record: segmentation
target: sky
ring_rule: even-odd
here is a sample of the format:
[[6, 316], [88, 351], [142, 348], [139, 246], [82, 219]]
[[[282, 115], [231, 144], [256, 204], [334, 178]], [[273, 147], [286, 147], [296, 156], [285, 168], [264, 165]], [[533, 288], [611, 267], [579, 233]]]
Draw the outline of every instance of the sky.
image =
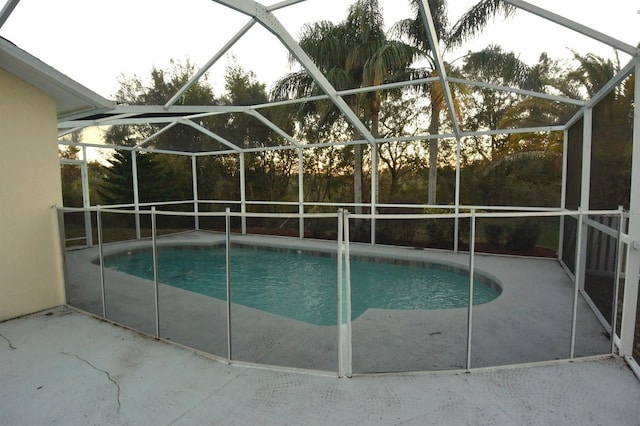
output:
[[[189, 60], [198, 67], [205, 63], [250, 19], [210, 0], [111, 0], [107, 2], [84, 0], [21, 0], [1, 30], [0, 35], [58, 70], [105, 97], [112, 98], [119, 86], [118, 76], [146, 78], [153, 66], [167, 69], [170, 59]], [[524, 11], [519, 11], [515, 16], [507, 19], [497, 18], [475, 41], [454, 52], [445, 52], [447, 60], [452, 61], [469, 51], [478, 50], [490, 43], [502, 45], [505, 50], [513, 51], [525, 61], [533, 64], [544, 50], [553, 58], [571, 58], [570, 47], [583, 53], [592, 52], [602, 56], [613, 56], [613, 49], [535, 17]], [[640, 0], [608, 0], [605, 5], [594, 0], [529, 0], [534, 4], [605, 33], [634, 46], [640, 41]], [[209, 80], [219, 95], [223, 88], [221, 77], [232, 59], [244, 68], [255, 72], [260, 80], [269, 86], [281, 76], [290, 71], [287, 52], [275, 37], [259, 25], [254, 25], [250, 32], [231, 49], [229, 54], [211, 69]], [[304, 24], [324, 19], [339, 21], [345, 18], [349, 0], [309, 0], [274, 13], [295, 38]], [[387, 25], [412, 15], [407, 0], [380, 0]], [[449, 0], [449, 12], [454, 22], [475, 0]], [[620, 58], [623, 65], [630, 59], [623, 54]], [[271, 0], [263, 4], [277, 3]]]

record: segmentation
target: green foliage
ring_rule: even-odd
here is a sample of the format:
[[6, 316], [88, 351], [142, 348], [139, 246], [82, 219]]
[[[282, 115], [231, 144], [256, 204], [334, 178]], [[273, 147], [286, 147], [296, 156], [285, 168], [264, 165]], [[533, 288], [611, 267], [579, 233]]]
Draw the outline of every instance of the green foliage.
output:
[[[471, 52], [465, 56], [464, 63], [461, 71], [466, 78], [473, 81], [480, 81], [500, 86], [506, 86], [539, 91], [543, 88], [547, 67], [540, 64], [533, 66], [529, 66], [520, 60], [514, 53], [503, 51], [501, 47], [492, 45], [478, 52]], [[517, 94], [506, 91], [500, 91], [490, 88], [478, 86], [469, 88], [464, 99], [466, 110], [464, 117], [465, 124], [464, 128], [470, 130], [495, 129], [507, 127], [502, 122], [510, 113], [522, 97]], [[512, 148], [509, 143], [512, 138], [508, 135], [491, 135], [469, 138], [475, 145], [474, 153], [488, 161], [496, 160], [502, 155], [509, 154]], [[541, 60], [547, 57], [543, 56]]]
[[[433, 84], [422, 86], [418, 97], [390, 90], [379, 93], [343, 97], [372, 133], [384, 138], [405, 137], [402, 141], [379, 143], [379, 203], [426, 203], [430, 185], [437, 185], [438, 203], [452, 203], [455, 198], [455, 140], [438, 140], [435, 166], [427, 150], [429, 142], [411, 140], [410, 135], [424, 133], [426, 125], [430, 134], [454, 132], [444, 124], [445, 110], [442, 88]], [[540, 132], [463, 138], [460, 203], [470, 205], [558, 206], [560, 201], [562, 132]], [[348, 16], [338, 24], [319, 22], [307, 25], [302, 32], [301, 45], [336, 89], [350, 89], [400, 79], [419, 49], [429, 62], [429, 44], [416, 39], [425, 35], [419, 16], [398, 24], [396, 28], [414, 47], [390, 39], [384, 32], [377, 0], [359, 0], [350, 7]], [[366, 194], [370, 170], [359, 170], [355, 160], [363, 155], [365, 166], [373, 153], [366, 147], [361, 154], [351, 146], [343, 147], [340, 142], [360, 136], [330, 100], [259, 109], [259, 114], [302, 142], [337, 142], [334, 146], [304, 150], [304, 201], [345, 202], [355, 199], [356, 190], [349, 180], [361, 172]], [[528, 67], [515, 56], [493, 45], [483, 51], [467, 55], [462, 69], [447, 68], [452, 75], [459, 71], [468, 78], [497, 85], [507, 85], [577, 97], [596, 92], [617, 70], [616, 64], [591, 55], [576, 55], [577, 67], [570, 71], [543, 55], [537, 65]], [[611, 208], [628, 203], [634, 80], [632, 75], [594, 107], [591, 208]], [[454, 87], [455, 99], [466, 106], [462, 127], [466, 131], [545, 125], [566, 122], [576, 109], [563, 103], [478, 87], [465, 92]], [[245, 154], [246, 192], [248, 200], [298, 200], [298, 159], [296, 150], [270, 150]], [[137, 154], [141, 186], [141, 202], [192, 198], [189, 157]], [[224, 93], [216, 96], [204, 78], [190, 88], [176, 104], [245, 106], [266, 103], [269, 97], [264, 86], [253, 73], [233, 64], [227, 70]], [[229, 113], [201, 119], [197, 124], [243, 148], [259, 148], [290, 144], [262, 123], [257, 113]], [[153, 69], [147, 82], [136, 77], [123, 81], [116, 100], [131, 104], [163, 104], [194, 75], [195, 68], [187, 61], [168, 70]], [[239, 155], [232, 154], [197, 158], [199, 199], [239, 200]], [[418, 223], [378, 221], [378, 241], [393, 243], [427, 238], [432, 246], [452, 247], [454, 225], [451, 219], [432, 219]], [[464, 18], [479, 18], [451, 27], [446, 19], [446, 0], [429, 1], [440, 41], [446, 46], [482, 27], [484, 17], [509, 8], [497, 0], [481, 1]], [[102, 203], [132, 203], [130, 153], [116, 152], [109, 166], [94, 174], [102, 179], [100, 194]], [[160, 135], [144, 146], [179, 149], [190, 152], [228, 150], [228, 146], [180, 123]], [[521, 223], [513, 228], [487, 226], [484, 231], [488, 242], [523, 251], [536, 244], [540, 229]], [[316, 82], [304, 70], [282, 77], [270, 98], [310, 96], [321, 92]], [[132, 147], [159, 131], [162, 126], [153, 124], [141, 126], [113, 126], [107, 133], [106, 142]], [[63, 168], [65, 203], [79, 204], [79, 177]], [[365, 241], [370, 233], [365, 221], [354, 233]], [[432, 68], [414, 70], [412, 77], [434, 76]], [[468, 221], [460, 221], [460, 239], [468, 238]]]
[[506, 246], [510, 249], [518, 252], [522, 252], [534, 249], [536, 245], [541, 232], [539, 223], [530, 221], [522, 221], [510, 229], [506, 241]]
[[304, 187], [305, 199], [309, 201], [332, 202], [347, 202], [353, 199], [352, 185], [350, 185], [351, 171], [348, 167], [348, 163], [345, 157], [347, 151], [338, 147], [329, 147], [305, 150], [304, 155]]
[[454, 240], [454, 219], [427, 219], [425, 227], [426, 233], [428, 240], [432, 247], [439, 248], [452, 249]]
[[[159, 154], [151, 156], [138, 151], [137, 156], [138, 176], [141, 202], [190, 199], [192, 194], [191, 163], [187, 156]], [[250, 153], [245, 155], [247, 194], [249, 199], [262, 200], [282, 200], [287, 198], [294, 166], [297, 162], [297, 152], [290, 150]], [[268, 99], [264, 83], [257, 81], [254, 73], [233, 64], [227, 68], [225, 79], [225, 95], [216, 98], [211, 87], [202, 79], [196, 83], [178, 100], [176, 104], [209, 105], [221, 104], [242, 106], [265, 103]], [[172, 67], [168, 70], [152, 69], [148, 85], [136, 77], [122, 81], [117, 97], [118, 101], [133, 104], [163, 104], [194, 75], [196, 69], [188, 61], [184, 64], [172, 60]], [[236, 113], [203, 118], [197, 124], [243, 148], [265, 147], [289, 143], [268, 128], [255, 117], [248, 114]], [[197, 159], [200, 199], [239, 199], [238, 156], [217, 156]], [[100, 193], [103, 203], [133, 203], [133, 197], [130, 153], [116, 152], [105, 169]], [[179, 151], [228, 150], [228, 147], [192, 127], [179, 124], [157, 135], [145, 145], [154, 148], [168, 148]], [[113, 126], [106, 132], [105, 141], [111, 144], [133, 146], [154, 135], [162, 128], [158, 124], [127, 126]], [[293, 106], [261, 109], [262, 116], [289, 134], [294, 134]]]
[[[129, 204], [134, 203], [132, 161], [131, 151], [116, 151], [108, 161], [109, 166], [103, 167], [103, 177], [98, 192], [104, 204]], [[139, 196], [141, 202], [150, 201], [166, 201], [169, 182], [163, 178], [162, 170], [151, 154], [136, 153], [136, 162], [139, 182], [146, 182], [139, 186]]]
[[614, 209], [621, 205], [628, 209], [630, 204], [632, 149], [633, 145], [633, 125], [632, 112], [634, 107], [633, 90], [635, 76], [628, 78], [615, 90], [596, 105], [593, 111], [593, 124], [590, 193], [590, 209]]
[[[507, 17], [512, 15], [517, 11], [516, 7], [508, 3], [501, 0], [480, 0], [469, 8], [469, 9], [457, 22], [451, 30], [448, 35], [449, 42], [452, 47], [460, 45], [462, 42], [472, 38], [482, 31], [491, 21], [496, 15], [501, 14]], [[443, 0], [437, 0], [437, 3], [446, 2]], [[419, 0], [411, 0], [414, 2]]]
[[[388, 175], [388, 185], [386, 191], [389, 197], [393, 197], [405, 191], [414, 192], [416, 187], [408, 188], [403, 183], [405, 177], [410, 179], [427, 166], [424, 156], [424, 150], [420, 141], [406, 140], [405, 141], [387, 142], [378, 145], [378, 152], [380, 163], [385, 169], [381, 175], [381, 179], [387, 178], [384, 174]], [[416, 126], [422, 112], [418, 105], [420, 98], [404, 96], [396, 99], [390, 98], [385, 100], [380, 115], [380, 137], [387, 138], [401, 137], [425, 131]]]
[[60, 165], [62, 189], [63, 205], [66, 207], [83, 207], [81, 175], [81, 171], [79, 166], [67, 165]]
[[[163, 105], [190, 80], [197, 70], [189, 60], [183, 63], [172, 59], [170, 68], [165, 70], [152, 67], [148, 81], [135, 76], [129, 78], [123, 77], [119, 80], [120, 88], [116, 94], [116, 101], [132, 105]], [[155, 137], [147, 146], [165, 149], [169, 148], [181, 151], [196, 151], [220, 149], [221, 144], [193, 128], [185, 125], [177, 125]], [[152, 136], [162, 129], [165, 125], [157, 124], [147, 124], [143, 125], [113, 126], [105, 133], [105, 142], [117, 145], [133, 146]], [[215, 105], [220, 102], [214, 95], [212, 87], [202, 78], [195, 83], [176, 101], [175, 105]], [[208, 123], [212, 125], [219, 122], [219, 117], [202, 119], [202, 124]]]
[[[60, 165], [63, 203], [65, 207], [83, 207], [83, 199], [81, 175], [81, 170], [80, 166], [74, 165]], [[67, 145], [58, 149], [60, 159], [77, 160], [80, 152], [80, 148], [72, 145]], [[76, 131], [67, 136], [65, 139], [77, 142], [81, 140], [82, 131]]]
[[485, 237], [488, 243], [495, 246], [499, 246], [502, 244], [503, 240], [504, 227], [499, 224], [487, 224], [484, 229]]
[[[463, 41], [475, 36], [487, 25], [491, 18], [499, 14], [507, 15], [515, 10], [513, 6], [498, 0], [481, 0], [470, 9], [459, 19], [455, 25], [450, 26], [446, 0], [432, 0], [427, 3], [438, 41], [444, 51], [457, 46]], [[428, 63], [427, 67], [410, 70], [411, 78], [437, 77], [438, 73], [436, 56], [431, 48], [431, 43], [427, 36], [420, 6], [426, 4], [418, 0], [410, 0], [414, 13], [414, 18], [402, 20], [394, 25], [392, 32], [401, 39], [407, 39], [410, 43]], [[418, 86], [418, 89], [427, 93], [431, 102], [428, 133], [432, 135], [440, 134], [442, 115], [448, 108], [443, 88], [438, 82], [423, 86]], [[429, 172], [428, 203], [434, 205], [436, 201], [440, 143], [436, 138], [429, 141]], [[452, 90], [453, 109], [450, 113], [456, 115], [461, 121], [462, 97], [457, 95], [458, 90]], [[450, 66], [448, 71], [451, 75]]]
[[[431, 247], [447, 249], [452, 249], [454, 245], [455, 227], [455, 219], [443, 218], [433, 218], [424, 221], [424, 229]], [[462, 218], [458, 222], [458, 233], [459, 241], [468, 240], [470, 229], [470, 220]], [[453, 214], [455, 209], [426, 209], [424, 213], [431, 214]]]
[[[348, 13], [345, 20], [337, 24], [325, 21], [308, 24], [303, 27], [299, 45], [309, 56], [335, 89], [342, 90], [379, 85], [393, 78], [396, 74], [405, 72], [416, 56], [416, 50], [400, 41], [387, 39], [383, 18], [378, 0], [358, 0], [349, 6]], [[329, 101], [302, 104], [298, 114], [299, 120], [313, 123], [313, 125], [303, 125], [303, 128], [317, 127], [325, 130], [329, 128], [341, 127], [346, 124], [339, 106]], [[272, 91], [272, 99], [278, 100], [293, 97], [298, 98], [319, 94], [323, 90], [306, 71], [287, 74], [277, 82]], [[379, 118], [382, 94], [379, 91], [346, 96], [344, 100], [355, 115], [363, 118], [373, 136], [377, 137], [379, 130]], [[353, 193], [355, 203], [362, 202], [362, 147], [356, 144], [353, 148], [354, 189]], [[356, 123], [350, 123], [347, 127], [353, 139], [361, 137], [356, 129], [350, 126]]]
[[237, 155], [221, 155], [215, 156], [200, 157], [197, 160], [198, 199], [202, 200], [235, 200], [240, 199], [239, 174], [239, 163]]
[[561, 158], [554, 155], [545, 156], [535, 153], [535, 155], [512, 156], [507, 162], [489, 164], [480, 162], [473, 163], [462, 169], [461, 184], [461, 202], [470, 205], [490, 205], [548, 207], [558, 206], [560, 199], [561, 173]]
[[400, 245], [409, 245], [416, 244], [416, 239], [420, 225], [418, 220], [405, 219], [403, 220], [380, 220], [376, 222], [376, 242], [381, 244]]

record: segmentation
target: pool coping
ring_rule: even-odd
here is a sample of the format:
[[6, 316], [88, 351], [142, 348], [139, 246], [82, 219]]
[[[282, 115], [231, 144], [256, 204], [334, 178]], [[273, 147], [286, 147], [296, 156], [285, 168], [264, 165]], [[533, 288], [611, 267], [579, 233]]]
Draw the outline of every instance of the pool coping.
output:
[[[450, 272], [459, 275], [468, 277], [470, 267], [452, 262], [436, 261], [431, 258], [410, 259], [401, 253], [389, 254], [359, 253], [357, 248], [350, 251], [350, 259], [362, 262], [380, 263]], [[304, 247], [293, 247], [291, 241], [286, 245], [274, 245], [267, 242], [244, 242], [235, 240], [231, 242], [231, 247], [238, 247], [276, 252], [322, 257], [337, 257], [337, 248], [321, 250]], [[175, 249], [204, 250], [224, 248], [227, 241], [223, 239], [218, 241], [203, 242], [198, 244], [191, 242], [175, 242], [163, 241], [157, 245], [158, 250], [171, 248]], [[474, 283], [481, 283], [498, 292], [498, 297], [502, 293], [503, 288], [499, 279], [489, 273], [478, 268], [474, 268]], [[122, 246], [120, 251], [111, 251], [104, 256], [105, 260], [110, 260], [116, 258], [124, 258], [133, 254], [152, 250], [151, 241], [146, 245], [133, 248]], [[99, 265], [99, 256], [92, 260], [94, 264]], [[393, 246], [382, 246], [388, 248]]]

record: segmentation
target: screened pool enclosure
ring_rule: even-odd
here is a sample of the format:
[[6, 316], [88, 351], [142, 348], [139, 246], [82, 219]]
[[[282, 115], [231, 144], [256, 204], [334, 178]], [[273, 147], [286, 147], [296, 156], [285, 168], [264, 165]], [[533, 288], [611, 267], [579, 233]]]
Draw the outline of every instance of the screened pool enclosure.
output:
[[[257, 3], [251, 0], [216, 0], [206, 4], [211, 22], [240, 23], [208, 27], [207, 59], [165, 71], [154, 69], [150, 84], [135, 78], [123, 82], [112, 108], [60, 117], [58, 125], [65, 206], [58, 208], [64, 252], [68, 304], [110, 320], [235, 362], [335, 372], [339, 377], [362, 373], [469, 369], [613, 354], [624, 356], [637, 373], [640, 356], [637, 319], [640, 260], [640, 119], [634, 107], [640, 93], [638, 41], [602, 33], [597, 25], [555, 8], [556, 12], [519, 0], [471, 2], [469, 11], [442, 7], [446, 2], [411, 1], [404, 13], [391, 2], [363, 0], [337, 7], [343, 14], [325, 19], [313, 0]], [[447, 272], [466, 283], [464, 305], [451, 308], [397, 307], [377, 303], [388, 294], [402, 295], [413, 278], [393, 282], [391, 276], [404, 274], [395, 267]], [[272, 312], [240, 299], [241, 288], [250, 284], [239, 271], [273, 263], [282, 295]], [[217, 296], [198, 293], [171, 283], [175, 275], [188, 282], [194, 272], [185, 264], [167, 265], [187, 250], [212, 252], [203, 268], [220, 272], [206, 277], [203, 286], [219, 287]], [[288, 316], [294, 305], [313, 312], [321, 303], [308, 286], [330, 286], [331, 319], [318, 325]], [[147, 275], [137, 275], [110, 267], [114, 259], [144, 262]], [[289, 272], [275, 257], [306, 256], [308, 263]], [[480, 286], [492, 287], [499, 295], [484, 304], [474, 300]], [[261, 83], [269, 68], [288, 59], [291, 67]], [[249, 70], [250, 58], [274, 50], [259, 68]], [[209, 81], [221, 74], [225, 92], [217, 97]], [[274, 297], [264, 285], [252, 289], [255, 300]], [[363, 284], [365, 271], [376, 270], [381, 284]], [[265, 271], [247, 280], [262, 283], [274, 271]], [[315, 269], [321, 259], [330, 263], [330, 269]], [[385, 289], [369, 295], [374, 285]]]

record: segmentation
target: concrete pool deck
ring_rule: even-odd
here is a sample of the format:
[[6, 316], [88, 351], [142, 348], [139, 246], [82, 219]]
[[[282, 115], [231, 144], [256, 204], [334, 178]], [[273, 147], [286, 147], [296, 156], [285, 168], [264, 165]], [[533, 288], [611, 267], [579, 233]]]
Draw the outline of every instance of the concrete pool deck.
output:
[[[573, 284], [556, 260], [477, 255], [475, 261], [476, 267], [499, 281], [504, 291], [495, 301], [474, 307], [471, 367], [475, 368], [565, 359], [570, 357], [571, 318], [573, 303]], [[426, 311], [397, 311], [370, 309], [353, 321], [353, 373], [412, 371], [461, 370], [466, 364], [467, 310], [463, 308]], [[338, 369], [337, 326], [315, 326], [242, 306], [232, 305], [232, 358], [237, 361], [334, 372]], [[227, 354], [226, 302], [167, 286], [160, 285], [160, 337], [226, 358]], [[148, 281], [111, 270], [105, 270], [107, 318], [150, 334], [155, 333], [154, 286]], [[69, 304], [98, 315], [102, 314], [99, 267], [91, 262], [98, 257], [98, 248], [67, 251], [66, 259], [67, 279], [67, 297]], [[575, 353], [577, 357], [610, 353], [610, 343], [607, 334], [583, 298], [579, 297]], [[440, 262], [465, 268], [469, 260], [469, 254], [358, 244], [350, 244], [352, 254]], [[312, 250], [335, 250], [336, 242], [271, 237], [234, 235], [231, 242], [288, 247]], [[223, 241], [223, 235], [205, 232], [190, 232], [161, 238], [159, 244], [207, 244]], [[148, 240], [104, 245], [105, 255], [151, 245]]]
[[603, 425], [636, 426], [640, 417], [640, 383], [621, 359], [616, 357], [557, 363], [551, 365], [475, 371], [471, 373], [446, 373], [364, 376], [348, 379], [227, 365], [178, 347], [61, 307], [0, 324], [0, 425], [143, 425], [169, 425], [218, 424], [233, 425], [325, 425], [348, 424], [384, 425]]

